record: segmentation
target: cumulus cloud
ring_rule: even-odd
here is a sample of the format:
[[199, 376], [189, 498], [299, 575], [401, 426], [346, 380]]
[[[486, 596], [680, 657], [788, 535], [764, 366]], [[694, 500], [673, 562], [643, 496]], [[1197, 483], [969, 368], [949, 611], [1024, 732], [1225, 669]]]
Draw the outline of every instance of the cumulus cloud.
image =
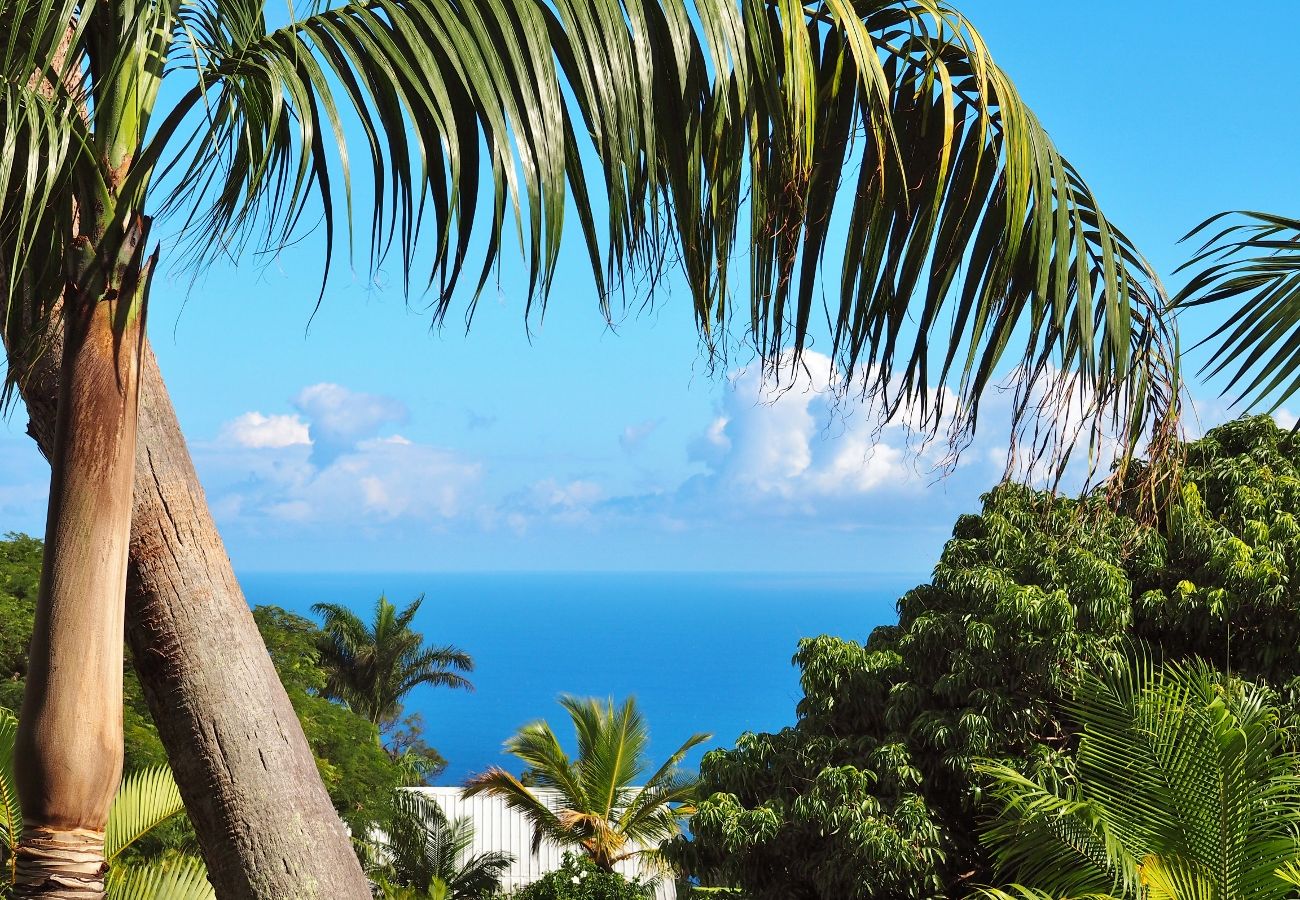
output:
[[406, 419], [406, 406], [391, 398], [352, 391], [339, 385], [325, 383], [305, 387], [292, 401], [299, 413], [267, 415], [257, 412], [244, 413], [222, 426], [207, 472], [218, 474], [212, 504], [222, 517], [253, 525], [278, 522], [305, 525], [330, 525], [342, 523], [379, 525], [398, 521], [441, 522], [462, 515], [481, 478], [482, 466], [447, 449], [416, 443], [398, 434], [377, 435], [385, 426]]
[[293, 401], [294, 406], [308, 421], [309, 433], [313, 447], [312, 460], [319, 465], [326, 465], [364, 439], [376, 436], [383, 426], [407, 421], [408, 412], [404, 404], [394, 398], [352, 391], [342, 386], [331, 383], [319, 383], [303, 389]]
[[267, 415], [254, 411], [241, 415], [223, 425], [218, 439], [223, 442], [251, 449], [280, 448], [297, 445], [307, 445], [311, 443], [308, 425], [297, 415]]
[[911, 492], [933, 481], [939, 450], [914, 447], [906, 422], [882, 427], [870, 403], [844, 398], [833, 382], [832, 362], [822, 354], [807, 353], [806, 366], [792, 382], [777, 388], [753, 370], [734, 374], [719, 413], [691, 447], [692, 458], [706, 466], [709, 486], [736, 503], [788, 501], [806, 509], [824, 499], [839, 501], [873, 492]]

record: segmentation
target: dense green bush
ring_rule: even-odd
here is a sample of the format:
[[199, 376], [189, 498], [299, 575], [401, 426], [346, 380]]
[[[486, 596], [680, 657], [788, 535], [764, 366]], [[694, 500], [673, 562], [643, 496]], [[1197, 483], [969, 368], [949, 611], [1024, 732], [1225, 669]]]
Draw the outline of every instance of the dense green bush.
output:
[[674, 852], [707, 883], [741, 886], [755, 900], [850, 900], [963, 896], [968, 885], [989, 880], [989, 859], [977, 840], [983, 784], [972, 768], [977, 758], [996, 759], [1032, 776], [1048, 777], [1066, 765], [1075, 730], [1064, 704], [1083, 670], [1112, 663], [1134, 639], [1145, 640], [1159, 657], [1199, 656], [1287, 692], [1300, 667], [1300, 594], [1292, 576], [1300, 559], [1300, 441], [1264, 417], [1231, 422], [1186, 447], [1183, 479], [1160, 521], [1142, 524], [1126, 513], [1125, 498], [1099, 493], [1077, 501], [1006, 484], [985, 495], [981, 514], [960, 517], [930, 581], [899, 599], [899, 625], [877, 628], [865, 643], [825, 636], [801, 641], [796, 657], [804, 690], [796, 725], [775, 734], [744, 734], [735, 748], [706, 754], [700, 771], [707, 796], [692, 822], [693, 842], [680, 842]]
[[638, 878], [629, 880], [617, 873], [604, 871], [583, 856], [567, 853], [564, 857], [562, 866], [510, 895], [510, 900], [645, 900], [652, 895], [653, 885]]

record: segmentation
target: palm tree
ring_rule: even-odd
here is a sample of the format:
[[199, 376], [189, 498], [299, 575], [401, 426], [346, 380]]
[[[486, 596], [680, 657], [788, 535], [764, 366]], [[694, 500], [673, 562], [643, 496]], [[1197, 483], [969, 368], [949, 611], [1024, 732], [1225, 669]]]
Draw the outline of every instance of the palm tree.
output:
[[399, 795], [384, 849], [395, 885], [427, 890], [433, 895], [433, 885], [441, 885], [447, 900], [485, 900], [500, 893], [501, 876], [515, 860], [511, 854], [498, 851], [469, 854], [474, 840], [474, 826], [468, 818], [448, 820], [436, 802], [416, 791], [402, 790]]
[[712, 736], [701, 733], [694, 734], [651, 774], [646, 753], [650, 735], [632, 697], [616, 708], [613, 702], [564, 695], [559, 700], [573, 722], [577, 738], [578, 758], [570, 760], [546, 721], [531, 722], [506, 742], [505, 749], [528, 765], [527, 774], [535, 785], [558, 792], [558, 807], [552, 805], [506, 770], [495, 766], [466, 782], [465, 797], [481, 794], [498, 797], [527, 817], [533, 826], [532, 848], [535, 853], [544, 839], [581, 849], [596, 865], [609, 872], [617, 862], [642, 854], [655, 855], [661, 843], [680, 834], [680, 821], [693, 811], [697, 780], [676, 770], [688, 751]]
[[473, 690], [472, 683], [459, 672], [473, 672], [473, 661], [467, 653], [451, 645], [425, 648], [423, 635], [409, 627], [425, 598], [421, 595], [400, 612], [381, 594], [376, 604], [372, 622], [368, 625], [349, 609], [339, 604], [320, 603], [312, 606], [312, 611], [324, 619], [323, 634], [318, 643], [321, 664], [329, 673], [323, 695], [345, 702], [354, 711], [381, 727], [396, 721], [401, 713], [401, 700], [414, 688], [423, 684]]
[[[125, 779], [114, 798], [108, 819], [104, 854], [110, 867], [105, 880], [109, 900], [216, 900], [200, 859], [184, 856], [161, 863], [123, 865], [118, 861], [124, 851], [164, 823], [183, 813], [184, 809], [179, 790], [167, 767], [159, 766], [133, 773]], [[10, 710], [0, 708], [0, 868], [0, 894], [16, 880], [15, 854], [21, 830], [22, 813], [14, 789], [14, 758], [17, 721]]]
[[[961, 438], [975, 425], [979, 398], [1009, 365], [1022, 368], [1016, 410], [1032, 412], [1056, 372], [1077, 372], [1077, 394], [1133, 433], [1161, 416], [1164, 330], [1152, 310], [1145, 263], [1103, 215], [1081, 177], [1055, 149], [971, 26], [942, 0], [830, 0], [808, 8], [791, 0], [554, 0], [350, 0], [303, 15], [267, 15], [261, 0], [0, 0], [0, 313], [10, 382], [45, 419], [52, 478], [46, 561], [19, 742], [18, 786], [28, 817], [20, 881], [38, 895], [70, 854], [95, 856], [120, 770], [120, 657], [141, 371], [151, 373], [143, 321], [158, 252], [147, 243], [155, 217], [170, 223], [180, 259], [196, 264], [251, 248], [280, 248], [317, 219], [325, 241], [322, 273], [357, 229], [368, 234], [372, 268], [391, 254], [411, 284], [419, 245], [433, 253], [427, 276], [439, 320], [464, 273], [481, 290], [513, 224], [528, 261], [530, 294], [544, 299], [552, 281], [565, 214], [579, 225], [603, 305], [618, 277], [638, 267], [655, 279], [668, 260], [680, 258], [709, 351], [723, 353], [733, 319], [728, 270], [738, 251], [750, 262], [750, 301], [742, 330], [775, 378], [797, 366], [813, 328], [816, 276], [831, 245], [843, 245], [839, 290], [822, 317], [847, 387], [877, 396], [886, 414]], [[280, 840], [252, 826], [264, 804], [225, 786], [212, 806], [200, 779], [185, 787], [209, 867], [229, 897], [366, 893], [339, 823], [312, 824], [310, 857], [292, 813], [279, 820]], [[220, 699], [225, 737], [195, 705], [187, 726], [164, 729], [173, 756], [201, 753], [214, 784], [264, 764], [256, 747], [233, 752], [231, 735], [258, 733], [232, 706], [286, 706], [243, 667], [230, 667], [228, 691], [206, 691], [233, 647], [201, 647], [210, 635], [159, 605], [159, 645], [137, 648], [204, 664], [160, 665], [145, 679], [156, 710], [174, 695]], [[148, 575], [168, 566], [165, 540], [136, 542], [135, 570]], [[354, 181], [374, 195], [369, 227], [354, 228]], [[599, 161], [605, 209], [601, 226], [582, 152]], [[225, 632], [242, 653], [255, 644], [247, 618]], [[849, 226], [845, 240], [829, 239], [837, 204]], [[180, 534], [167, 505], [152, 503], [149, 514]], [[226, 578], [200, 551], [183, 564]], [[482, 182], [491, 181], [490, 213], [477, 215]], [[218, 545], [209, 527], [191, 534], [205, 547]], [[177, 455], [178, 432], [152, 452]], [[291, 725], [278, 732], [308, 757]]]
[[1294, 751], [1265, 690], [1222, 675], [1201, 662], [1171, 663], [1155, 671], [1145, 663], [1084, 681], [1073, 707], [1082, 729], [1074, 774], [1062, 784], [1039, 783], [1001, 765], [986, 766], [1000, 814], [985, 836], [1004, 874], [1022, 882], [1008, 890], [983, 890], [977, 895], [994, 900], [1089, 897], [1158, 900], [1245, 897], [1282, 900], [1294, 897], [1300, 865], [1300, 755]]

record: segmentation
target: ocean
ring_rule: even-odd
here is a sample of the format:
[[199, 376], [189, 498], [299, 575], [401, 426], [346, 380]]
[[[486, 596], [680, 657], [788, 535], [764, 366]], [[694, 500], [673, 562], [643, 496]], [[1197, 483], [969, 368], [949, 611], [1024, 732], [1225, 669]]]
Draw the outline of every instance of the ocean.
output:
[[743, 731], [773, 731], [794, 723], [801, 691], [791, 658], [801, 637], [829, 634], [864, 641], [874, 627], [896, 621], [895, 601], [903, 591], [925, 580], [925, 575], [674, 573], [347, 574], [245, 573], [240, 578], [250, 604], [273, 604], [311, 618], [310, 605], [320, 602], [344, 603], [368, 621], [381, 592], [400, 608], [422, 593], [426, 597], [413, 626], [432, 644], [453, 644], [473, 655], [473, 692], [421, 686], [406, 698], [406, 711], [423, 715], [427, 739], [450, 763], [437, 782], [452, 786], [495, 763], [518, 772], [517, 762], [502, 751], [502, 742], [526, 722], [546, 718], [566, 745], [572, 746], [571, 725], [555, 699], [563, 693], [620, 699], [634, 695], [649, 725], [655, 764], [696, 731], [714, 735], [685, 761], [694, 768], [705, 749], [731, 745]]

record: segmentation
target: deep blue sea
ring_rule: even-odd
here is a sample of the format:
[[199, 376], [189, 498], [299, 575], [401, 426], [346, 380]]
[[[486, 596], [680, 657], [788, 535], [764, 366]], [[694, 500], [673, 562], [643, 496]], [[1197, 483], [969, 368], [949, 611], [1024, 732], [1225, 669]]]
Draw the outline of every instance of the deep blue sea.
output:
[[926, 578], [917, 575], [680, 573], [370, 574], [292, 574], [248, 573], [240, 577], [250, 604], [274, 604], [308, 617], [313, 602], [345, 603], [367, 620], [381, 592], [400, 607], [422, 593], [426, 598], [414, 625], [431, 644], [455, 644], [475, 659], [474, 693], [421, 686], [408, 697], [407, 711], [424, 715], [427, 738], [450, 762], [439, 782], [453, 785], [494, 763], [518, 770], [500, 746], [523, 723], [546, 718], [566, 745], [572, 743], [568, 718], [554, 700], [562, 693], [617, 698], [635, 695], [650, 727], [656, 762], [697, 730], [715, 736], [686, 760], [693, 767], [704, 748], [732, 744], [743, 731], [772, 731], [793, 723], [800, 690], [792, 659], [799, 637], [830, 634], [864, 641], [874, 626], [896, 621], [895, 601], [902, 592]]

